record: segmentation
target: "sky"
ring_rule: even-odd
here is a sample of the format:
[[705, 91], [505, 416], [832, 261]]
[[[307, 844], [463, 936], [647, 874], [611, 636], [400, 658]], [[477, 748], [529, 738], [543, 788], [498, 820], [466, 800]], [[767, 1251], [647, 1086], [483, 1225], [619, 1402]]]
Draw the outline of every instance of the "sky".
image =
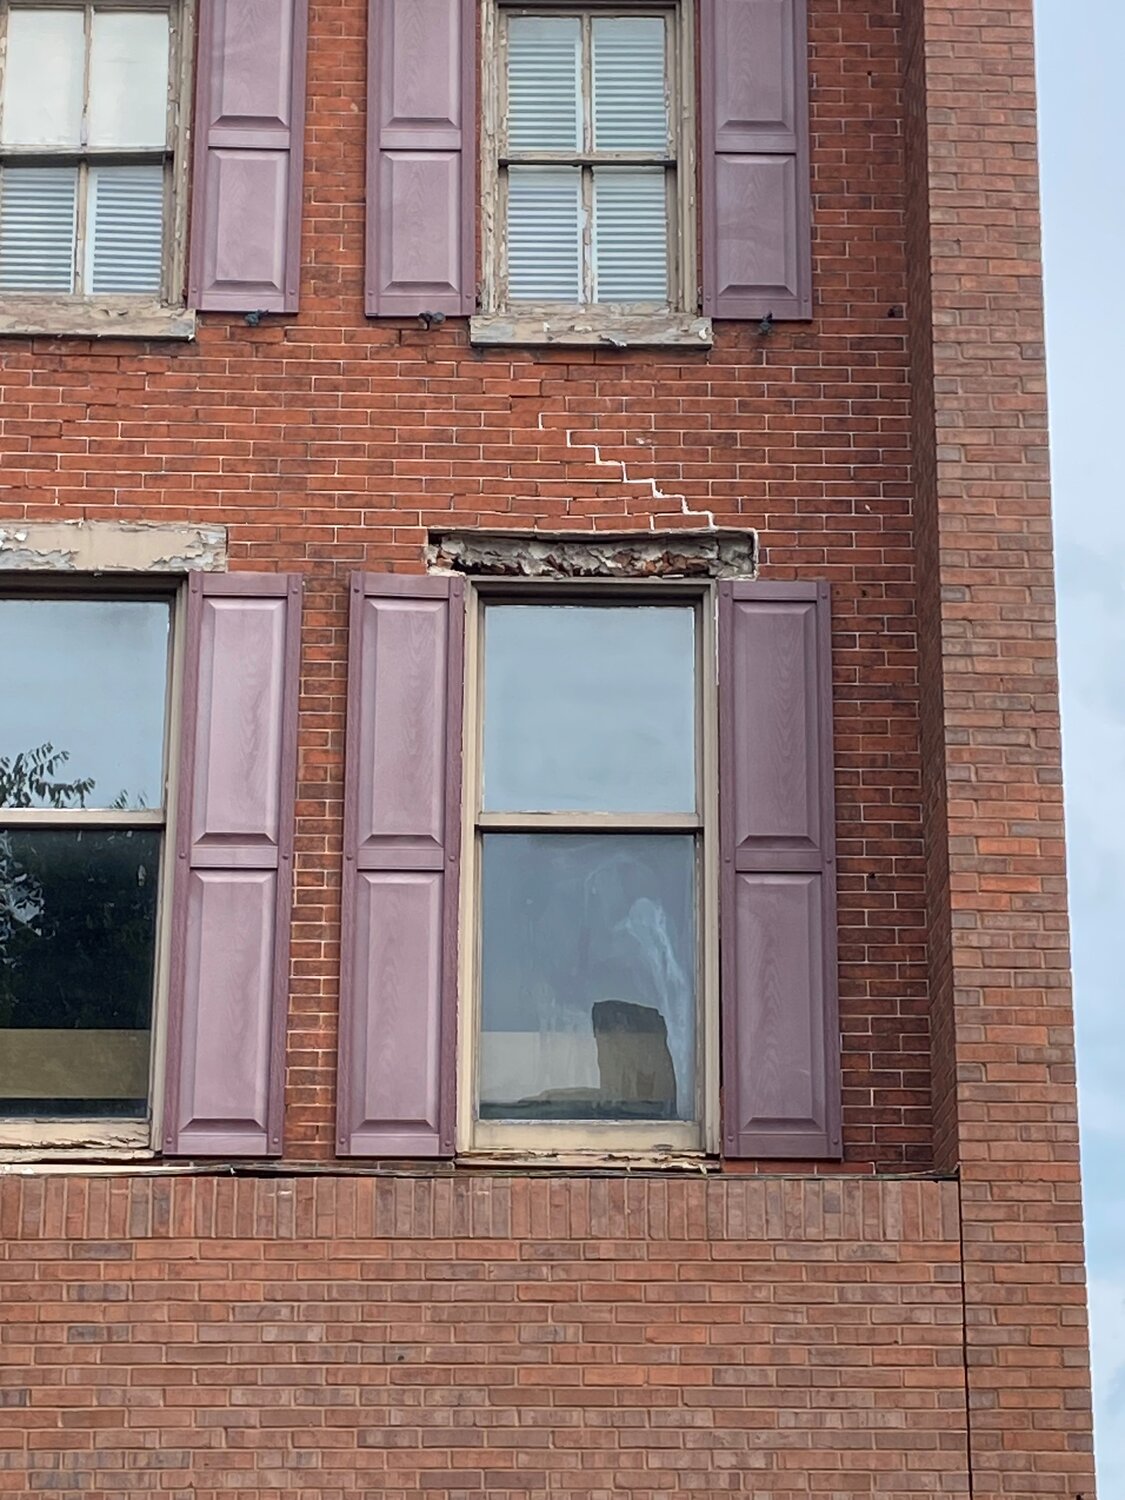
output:
[[1121, 372], [1125, 309], [1118, 280], [1125, 257], [1125, 166], [1119, 144], [1125, 133], [1125, 95], [1119, 62], [1125, 53], [1125, 4], [1120, 0], [1036, 0], [1052, 457], [1059, 602], [1063, 735], [1079, 1064], [1079, 1086], [1092, 1332], [1099, 1494], [1106, 1500], [1125, 1495], [1125, 1007], [1120, 936], [1125, 928], [1125, 494], [1118, 451], [1125, 428], [1125, 384]]

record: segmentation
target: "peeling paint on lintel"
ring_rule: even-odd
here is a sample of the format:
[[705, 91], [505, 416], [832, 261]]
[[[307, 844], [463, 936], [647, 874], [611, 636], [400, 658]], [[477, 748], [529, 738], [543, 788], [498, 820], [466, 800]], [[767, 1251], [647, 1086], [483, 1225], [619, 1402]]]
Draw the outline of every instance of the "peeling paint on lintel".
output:
[[680, 530], [663, 533], [574, 533], [446, 531], [431, 533], [425, 555], [430, 572], [450, 572], [473, 575], [553, 579], [580, 578], [754, 578], [757, 574], [757, 534], [752, 530], [711, 530], [701, 531]]
[[76, 521], [14, 523], [0, 529], [0, 571], [172, 573], [179, 574], [194, 571], [221, 572], [227, 571], [227, 535], [225, 527], [130, 521]]

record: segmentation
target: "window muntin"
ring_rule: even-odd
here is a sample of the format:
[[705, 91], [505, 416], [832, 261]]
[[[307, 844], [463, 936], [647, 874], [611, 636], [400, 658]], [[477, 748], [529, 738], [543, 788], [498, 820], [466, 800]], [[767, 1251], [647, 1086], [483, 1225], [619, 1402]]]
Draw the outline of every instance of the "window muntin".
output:
[[473, 864], [472, 1022], [463, 1028], [471, 1102], [463, 1143], [474, 1147], [698, 1149], [704, 1144], [709, 1092], [705, 996], [710, 990], [712, 891], [704, 660], [707, 625], [700, 595], [521, 602], [485, 594], [477, 612], [477, 767], [467, 792]]
[[164, 599], [12, 598], [0, 599], [0, 699], [6, 706], [0, 738], [0, 1117], [12, 1119], [143, 1119], [147, 1116], [164, 837], [171, 601]]
[[153, 301], [169, 295], [176, 132], [177, 16], [167, 5], [45, 7], [12, 3], [0, 5], [6, 53], [0, 84], [0, 293], [90, 297], [126, 295]]
[[494, 272], [497, 307], [584, 306], [646, 312], [666, 311], [683, 303], [680, 283], [685, 246], [679, 118], [680, 16], [676, 9], [621, 12], [573, 9], [562, 14], [501, 10], [498, 56], [491, 85], [497, 93], [499, 126], [495, 162], [486, 163], [485, 192], [494, 180], [502, 217]]

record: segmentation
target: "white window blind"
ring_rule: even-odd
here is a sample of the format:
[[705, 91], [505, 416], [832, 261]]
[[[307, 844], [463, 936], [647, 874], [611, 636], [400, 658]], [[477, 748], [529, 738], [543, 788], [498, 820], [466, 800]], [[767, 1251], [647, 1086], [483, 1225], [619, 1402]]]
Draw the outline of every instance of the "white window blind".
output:
[[665, 305], [669, 302], [669, 202], [675, 165], [671, 128], [668, 20], [664, 15], [606, 16], [584, 10], [573, 15], [509, 15], [506, 28], [506, 78], [500, 176], [504, 185], [506, 294], [511, 303]]
[[652, 151], [663, 155], [668, 149], [668, 113], [664, 21], [657, 17], [595, 17], [591, 23], [593, 139], [596, 150]]
[[72, 292], [74, 288], [78, 168], [5, 167], [0, 174], [0, 291]]
[[593, 241], [594, 301], [598, 303], [639, 300], [663, 301], [668, 293], [668, 256], [667, 189], [664, 170], [658, 168], [595, 168], [593, 172]]
[[89, 229], [87, 236], [87, 285], [94, 293], [158, 293], [161, 285], [164, 205], [164, 171], [158, 164], [120, 167], [97, 167], [90, 171]]
[[90, 3], [54, 6], [9, 5], [0, 0], [3, 72], [0, 82], [0, 292], [159, 296], [163, 285], [166, 242], [166, 200], [171, 167], [170, 142], [171, 15], [157, 0], [147, 9]]

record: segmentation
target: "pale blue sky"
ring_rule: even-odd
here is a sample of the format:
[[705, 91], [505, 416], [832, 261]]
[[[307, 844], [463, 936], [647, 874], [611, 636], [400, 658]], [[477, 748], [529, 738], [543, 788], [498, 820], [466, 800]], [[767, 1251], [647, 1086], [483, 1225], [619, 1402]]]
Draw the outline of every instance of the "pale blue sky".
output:
[[1125, 5], [1119, 0], [1036, 0], [1053, 467], [1062, 667], [1063, 718], [1083, 1149], [1094, 1362], [1099, 1492], [1103, 1500], [1125, 1496], [1125, 992], [1122, 981], [1125, 922], [1125, 499], [1119, 447], [1125, 430], [1125, 382], [1120, 375], [1125, 328], [1121, 281], [1125, 252], [1125, 177], [1120, 142], [1125, 132], [1125, 90], [1119, 62], [1125, 53]]

